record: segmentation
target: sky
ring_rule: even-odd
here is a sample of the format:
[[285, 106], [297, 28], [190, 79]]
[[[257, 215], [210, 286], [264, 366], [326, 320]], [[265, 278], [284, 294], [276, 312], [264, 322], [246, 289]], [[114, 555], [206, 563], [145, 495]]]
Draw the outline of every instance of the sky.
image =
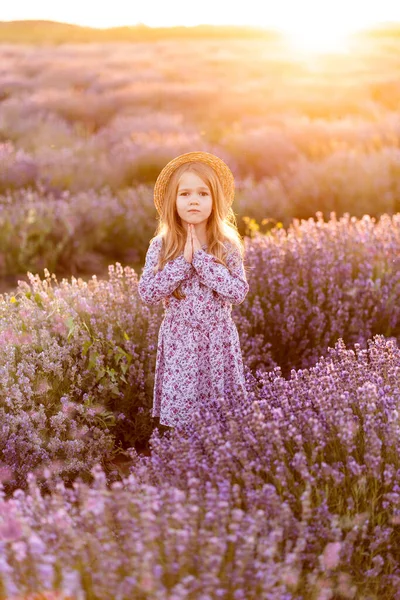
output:
[[346, 32], [361, 29], [374, 24], [393, 22], [400, 22], [400, 0], [308, 0], [248, 0], [234, 3], [230, 0], [205, 0], [190, 2], [186, 0], [150, 0], [131, 2], [124, 0], [91, 3], [80, 0], [71, 0], [51, 3], [47, 0], [15, 0], [11, 2], [2, 2], [0, 9], [0, 21], [28, 19], [43, 19], [102, 28], [117, 26], [126, 26], [142, 23], [152, 27], [182, 25], [190, 26], [200, 24], [252, 25], [282, 30], [307, 32], [318, 28], [322, 33], [326, 31]]

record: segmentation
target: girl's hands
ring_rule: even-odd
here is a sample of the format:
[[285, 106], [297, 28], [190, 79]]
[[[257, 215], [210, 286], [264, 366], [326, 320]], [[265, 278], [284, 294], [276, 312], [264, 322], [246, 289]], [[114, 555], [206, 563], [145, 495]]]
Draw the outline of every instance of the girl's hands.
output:
[[184, 252], [183, 254], [186, 261], [190, 263], [192, 262], [193, 252], [193, 246], [191, 232], [190, 228], [190, 224], [188, 224], [187, 233], [186, 243], [184, 248]]
[[193, 250], [193, 254], [197, 251], [195, 250], [201, 249], [201, 244], [197, 236], [195, 226], [194, 224], [190, 224], [191, 233], [192, 233]]
[[188, 263], [192, 262], [194, 252], [198, 249], [201, 249], [201, 245], [199, 240], [198, 240], [194, 225], [190, 222], [188, 225], [186, 243], [184, 249], [184, 256]]

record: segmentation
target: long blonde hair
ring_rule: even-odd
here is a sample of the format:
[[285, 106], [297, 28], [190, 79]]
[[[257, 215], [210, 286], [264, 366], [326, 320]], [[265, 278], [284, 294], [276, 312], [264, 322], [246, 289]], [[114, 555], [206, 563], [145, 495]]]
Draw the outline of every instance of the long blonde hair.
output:
[[[176, 208], [176, 201], [180, 178], [184, 172], [191, 171], [198, 175], [211, 190], [212, 200], [212, 211], [208, 219], [206, 228], [208, 243], [208, 253], [214, 255], [219, 263], [227, 266], [225, 260], [227, 251], [223, 243], [227, 240], [238, 250], [243, 260], [244, 256], [244, 244], [237, 228], [236, 217], [231, 207], [227, 208], [222, 186], [217, 174], [212, 167], [202, 162], [187, 162], [176, 168], [169, 179], [165, 194], [161, 213], [156, 232], [153, 238], [162, 235], [163, 243], [155, 273], [162, 269], [168, 261], [172, 260], [184, 252], [187, 234]], [[172, 295], [179, 299], [185, 298], [180, 286], [173, 291]]]

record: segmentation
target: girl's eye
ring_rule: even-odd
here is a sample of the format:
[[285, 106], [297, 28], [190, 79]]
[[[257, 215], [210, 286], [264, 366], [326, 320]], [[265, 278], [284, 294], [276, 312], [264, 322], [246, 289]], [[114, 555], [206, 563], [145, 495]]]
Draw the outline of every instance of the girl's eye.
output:
[[[180, 196], [187, 194], [187, 192], [183, 192], [179, 194], [182, 195]], [[208, 195], [208, 192], [200, 192], [203, 194]]]

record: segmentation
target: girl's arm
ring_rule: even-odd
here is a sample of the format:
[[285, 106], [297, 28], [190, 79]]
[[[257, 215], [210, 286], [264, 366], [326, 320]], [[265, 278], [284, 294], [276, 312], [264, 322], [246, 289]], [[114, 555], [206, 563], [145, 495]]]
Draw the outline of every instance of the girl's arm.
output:
[[214, 290], [233, 304], [237, 305], [243, 302], [249, 290], [249, 285], [246, 279], [242, 258], [237, 248], [233, 248], [226, 258], [228, 268], [221, 264], [216, 262], [214, 256], [207, 253], [202, 249], [196, 250], [193, 255], [192, 264], [196, 270], [202, 283]]
[[188, 278], [191, 270], [191, 264], [184, 258], [183, 254], [167, 262], [162, 270], [154, 274], [154, 268], [158, 262], [158, 258], [162, 243], [162, 237], [153, 239], [147, 251], [145, 262], [141, 277], [138, 284], [138, 292], [140, 297], [145, 304], [151, 305], [155, 305], [163, 298], [171, 294], [184, 279]]

